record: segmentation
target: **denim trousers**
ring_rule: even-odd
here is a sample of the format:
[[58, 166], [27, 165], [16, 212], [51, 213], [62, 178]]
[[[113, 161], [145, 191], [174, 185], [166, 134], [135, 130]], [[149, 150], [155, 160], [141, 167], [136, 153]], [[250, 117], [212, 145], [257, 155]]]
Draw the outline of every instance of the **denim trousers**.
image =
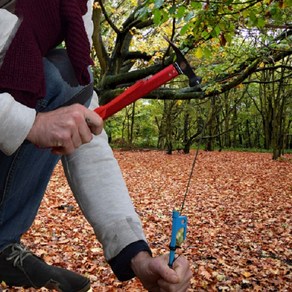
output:
[[[50, 149], [45, 149], [39, 148], [28, 141], [24, 141], [23, 143], [13, 155], [7, 156], [0, 150], [0, 251], [6, 246], [12, 243], [19, 243], [22, 235], [29, 229], [34, 220], [38, 210], [54, 168], [59, 160], [60, 156], [52, 154]], [[43, 59], [46, 88], [46, 94], [44, 98], [40, 99], [36, 107], [36, 112], [44, 112], [53, 110], [65, 104], [86, 87], [79, 85], [73, 86], [64, 80], [64, 76], [60, 72], [58, 68], [48, 59]], [[89, 99], [86, 105], [89, 106]]]

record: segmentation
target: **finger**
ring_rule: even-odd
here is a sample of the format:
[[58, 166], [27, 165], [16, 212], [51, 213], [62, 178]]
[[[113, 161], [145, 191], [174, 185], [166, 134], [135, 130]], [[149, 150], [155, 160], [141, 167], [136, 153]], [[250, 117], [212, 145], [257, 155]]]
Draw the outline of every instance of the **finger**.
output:
[[190, 267], [188, 262], [186, 258], [184, 256], [180, 256], [174, 261], [173, 268], [176, 272], [179, 275], [183, 275], [190, 271]]
[[89, 109], [86, 113], [85, 118], [88, 126], [93, 134], [97, 135], [100, 134], [103, 128], [103, 121], [101, 117], [94, 112], [90, 110]]
[[93, 124], [89, 118], [86, 118], [86, 122], [88, 127], [90, 130], [90, 132], [96, 135], [100, 134], [101, 132], [100, 127], [97, 126]]
[[[175, 279], [175, 278], [169, 271], [165, 270], [164, 275], [157, 282], [162, 292], [163, 291], [173, 291], [180, 292], [187, 291], [188, 288], [190, 284], [190, 281], [192, 277], [192, 273], [190, 269], [189, 264], [186, 258], [182, 256], [176, 259], [171, 270], [169, 267], [169, 270], [173, 272], [175, 275], [177, 280], [176, 282], [171, 280], [171, 279]], [[168, 255], [166, 258], [168, 259]], [[169, 274], [170, 276], [167, 275]]]
[[51, 147], [51, 152], [56, 155], [67, 155], [72, 154], [75, 150], [77, 148], [73, 147], [53, 147], [52, 149]]
[[71, 141], [68, 141], [68, 147], [69, 149], [72, 144], [75, 150], [76, 149], [78, 148], [83, 144], [82, 139], [80, 135], [79, 129], [75, 129], [77, 130], [73, 132], [71, 137]]
[[82, 144], [89, 143], [92, 139], [93, 138], [92, 133], [88, 125], [85, 122], [80, 124], [78, 129], [80, 137]]
[[[77, 148], [82, 144], [79, 143], [77, 142], [78, 138], [75, 140], [77, 141], [73, 142], [73, 138], [68, 138], [64, 140], [63, 139], [62, 144], [64, 146], [58, 147], [52, 147], [51, 153], [58, 155], [67, 155], [73, 153], [75, 150]], [[77, 145], [79, 144], [79, 146], [77, 146], [74, 145], [75, 142]]]
[[175, 284], [176, 283], [179, 281], [178, 275], [177, 275], [176, 271], [175, 271], [169, 267], [167, 263], [168, 261], [168, 256], [166, 255], [164, 255], [160, 257], [160, 260], [158, 257], [156, 263], [153, 262], [153, 269], [154, 273], [157, 273], [163, 279], [167, 282]]

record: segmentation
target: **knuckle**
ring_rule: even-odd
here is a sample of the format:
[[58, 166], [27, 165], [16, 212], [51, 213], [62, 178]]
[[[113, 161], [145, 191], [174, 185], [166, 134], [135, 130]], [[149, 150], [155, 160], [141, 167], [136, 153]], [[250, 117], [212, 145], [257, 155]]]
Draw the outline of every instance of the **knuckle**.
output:
[[83, 119], [84, 121], [84, 116], [82, 112], [77, 110], [73, 112], [72, 111], [72, 116], [74, 120], [78, 123], [82, 121]]
[[72, 104], [70, 111], [70, 115], [72, 118], [74, 120], [78, 122], [82, 121], [83, 119], [84, 121], [84, 111], [85, 107], [82, 105], [78, 104], [74, 104], [73, 106]]
[[64, 134], [62, 138], [64, 145], [67, 145], [71, 143], [72, 139], [71, 133], [67, 131], [65, 132], [64, 133]]
[[78, 118], [77, 120], [76, 116], [72, 115], [70, 120], [69, 118], [67, 121], [67, 129], [70, 134], [72, 134], [75, 130], [77, 128], [78, 122]]

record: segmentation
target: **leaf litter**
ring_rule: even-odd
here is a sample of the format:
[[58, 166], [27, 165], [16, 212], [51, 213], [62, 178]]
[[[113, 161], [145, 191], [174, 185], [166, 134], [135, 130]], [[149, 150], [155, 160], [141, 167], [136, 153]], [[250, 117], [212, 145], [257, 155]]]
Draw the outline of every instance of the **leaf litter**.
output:
[[[187, 257], [190, 262], [193, 273], [190, 291], [292, 291], [292, 237], [291, 233], [292, 219], [292, 155], [286, 155], [278, 161], [272, 161], [270, 153], [255, 153], [224, 151], [217, 152], [200, 151], [182, 215], [188, 215], [188, 229], [187, 238], [178, 253]], [[76, 203], [65, 178], [62, 167], [58, 164], [48, 187], [36, 219], [32, 227], [23, 237], [23, 243], [49, 263], [78, 272], [91, 278], [92, 291], [145, 291], [137, 279], [122, 283], [117, 280], [104, 259], [101, 245], [96, 241], [93, 230], [84, 218]], [[168, 252], [171, 228], [171, 213], [173, 208], [180, 210], [195, 152], [188, 155], [177, 153], [168, 155], [160, 151], [130, 151], [114, 150], [115, 155], [120, 165], [137, 212], [140, 216], [148, 242], [155, 256]], [[36, 291], [35, 289], [9, 288], [2, 283], [2, 291]], [[49, 291], [44, 288], [37, 291]]]

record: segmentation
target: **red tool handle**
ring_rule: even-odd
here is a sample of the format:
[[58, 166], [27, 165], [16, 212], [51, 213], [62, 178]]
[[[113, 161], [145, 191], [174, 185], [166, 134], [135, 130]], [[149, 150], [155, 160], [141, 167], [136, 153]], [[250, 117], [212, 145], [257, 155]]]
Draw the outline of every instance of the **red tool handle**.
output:
[[105, 105], [99, 107], [93, 110], [101, 116], [104, 120], [111, 116], [133, 102], [146, 95], [153, 90], [173, 79], [180, 74], [174, 65], [172, 64], [150, 77], [139, 81], [134, 84], [127, 89], [121, 94]]

